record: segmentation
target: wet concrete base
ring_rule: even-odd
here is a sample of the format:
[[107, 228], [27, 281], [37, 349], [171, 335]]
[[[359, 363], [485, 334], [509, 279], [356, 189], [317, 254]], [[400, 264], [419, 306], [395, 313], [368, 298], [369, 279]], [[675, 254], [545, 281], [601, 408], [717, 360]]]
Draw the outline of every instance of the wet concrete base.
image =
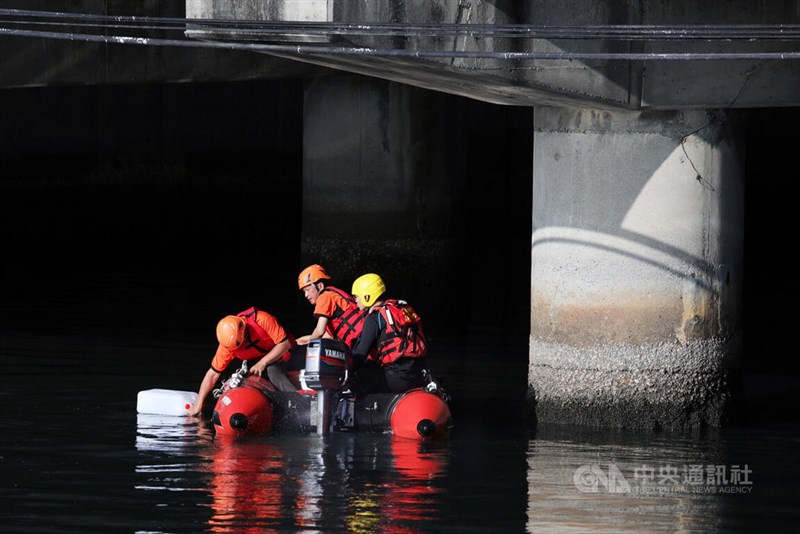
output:
[[675, 429], [688, 430], [722, 426], [736, 421], [741, 417], [739, 377], [735, 363], [728, 354], [738, 354], [738, 340], [712, 339], [685, 344], [667, 343], [637, 346], [609, 345], [581, 349], [562, 345], [531, 341], [531, 362], [529, 366], [528, 408], [530, 416], [538, 422], [571, 424], [583, 426], [649, 430]]

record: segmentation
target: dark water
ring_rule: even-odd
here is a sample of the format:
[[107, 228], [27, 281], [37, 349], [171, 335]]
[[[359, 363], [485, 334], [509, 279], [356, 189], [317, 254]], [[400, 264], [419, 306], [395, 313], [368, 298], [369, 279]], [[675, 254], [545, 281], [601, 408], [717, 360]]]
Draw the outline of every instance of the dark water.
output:
[[136, 392], [152, 387], [196, 390], [210, 350], [206, 343], [172, 342], [148, 343], [123, 337], [11, 334], [2, 336], [3, 386], [0, 390], [3, 430], [0, 434], [0, 530], [10, 532], [563, 532], [718, 532], [793, 531], [797, 518], [800, 431], [780, 422], [690, 435], [631, 434], [542, 426], [535, 428], [518, 418], [525, 370], [510, 368], [507, 375], [495, 372], [497, 357], [523, 363], [527, 340], [487, 337], [466, 344], [461, 340], [442, 340], [434, 355], [454, 399], [455, 433], [445, 442], [421, 444], [378, 434], [281, 435], [236, 442], [220, 442], [206, 423], [180, 417], [145, 416], [136, 414]]

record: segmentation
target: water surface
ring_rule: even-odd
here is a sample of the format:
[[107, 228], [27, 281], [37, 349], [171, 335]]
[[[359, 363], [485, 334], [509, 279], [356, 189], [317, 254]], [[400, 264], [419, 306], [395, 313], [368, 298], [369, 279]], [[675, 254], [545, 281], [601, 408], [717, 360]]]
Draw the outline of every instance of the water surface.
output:
[[172, 342], [149, 343], [121, 337], [40, 336], [6, 333], [2, 339], [5, 385], [1, 392], [4, 431], [0, 436], [0, 529], [10, 532], [582, 532], [724, 532], [791, 531], [796, 520], [799, 431], [781, 422], [688, 435], [615, 432], [530, 424], [518, 417], [525, 385], [512, 380], [513, 365], [507, 375], [491, 372], [497, 358], [508, 358], [527, 349], [524, 341], [488, 336], [466, 345], [462, 340], [443, 340], [436, 350], [437, 362], [454, 397], [453, 410], [456, 426], [449, 441], [422, 444], [381, 434], [279, 435], [222, 442], [208, 423], [191, 418], [136, 415], [136, 393], [154, 387], [194, 390], [206, 367], [209, 349], [206, 343]]

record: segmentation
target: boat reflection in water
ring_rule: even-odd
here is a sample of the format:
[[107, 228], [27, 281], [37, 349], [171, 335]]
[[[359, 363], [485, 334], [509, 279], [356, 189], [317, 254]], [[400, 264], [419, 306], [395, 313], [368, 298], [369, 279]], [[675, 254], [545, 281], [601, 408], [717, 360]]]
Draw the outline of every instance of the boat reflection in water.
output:
[[164, 506], [170, 506], [176, 492], [206, 492], [210, 500], [205, 529], [214, 532], [262, 532], [266, 530], [288, 530], [373, 532], [387, 529], [409, 531], [422, 529], [442, 513], [445, 492], [440, 484], [447, 471], [449, 460], [449, 442], [427, 442], [397, 437], [390, 434], [356, 433], [275, 435], [249, 438], [215, 435], [213, 428], [192, 418], [172, 417], [150, 418], [140, 416], [136, 446], [148, 463], [137, 466], [137, 471], [148, 476], [148, 483], [137, 486], [141, 491], [163, 492]]
[[212, 498], [212, 516], [208, 521], [209, 530], [213, 532], [262, 532], [262, 529], [282, 517], [283, 489], [292, 485], [285, 472], [285, 455], [281, 448], [271, 443], [239, 443], [214, 447], [211, 461], [209, 466], [211, 477], [210, 490]]

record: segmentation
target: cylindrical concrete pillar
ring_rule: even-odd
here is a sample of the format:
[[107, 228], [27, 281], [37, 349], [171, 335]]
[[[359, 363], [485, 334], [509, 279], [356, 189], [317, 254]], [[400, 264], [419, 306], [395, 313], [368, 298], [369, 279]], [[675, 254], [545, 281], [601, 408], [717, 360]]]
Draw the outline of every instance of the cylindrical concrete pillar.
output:
[[695, 110], [676, 112], [633, 112], [559, 108], [536, 108], [534, 123], [534, 152], [529, 389], [538, 421], [641, 428], [683, 428], [722, 424], [728, 414], [741, 344], [740, 304], [742, 283], [743, 175], [736, 124], [726, 113]]
[[405, 85], [354, 75], [336, 75], [311, 80], [305, 89], [303, 157], [303, 218], [301, 258], [304, 264], [317, 262], [326, 266], [345, 290], [355, 278], [367, 272], [376, 272], [385, 278], [390, 295], [419, 304], [424, 298], [426, 316], [433, 317], [446, 302], [450, 290], [445, 268], [453, 263], [451, 174], [454, 170], [446, 149], [449, 127], [442, 95]]

